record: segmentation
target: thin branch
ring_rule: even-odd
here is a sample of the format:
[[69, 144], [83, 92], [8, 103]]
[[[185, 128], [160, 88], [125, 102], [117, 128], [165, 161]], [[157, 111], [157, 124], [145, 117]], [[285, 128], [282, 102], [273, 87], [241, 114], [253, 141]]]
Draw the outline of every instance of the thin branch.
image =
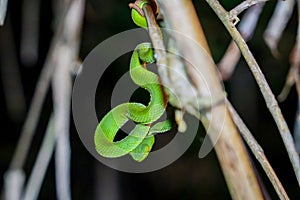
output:
[[48, 123], [46, 133], [45, 135], [39, 151], [29, 179], [24, 191], [23, 200], [34, 200], [38, 198], [38, 196], [43, 181], [52, 155], [54, 150], [57, 135], [55, 134], [54, 129], [54, 123], [53, 116], [51, 116]]
[[277, 97], [278, 101], [281, 102], [285, 101], [291, 89], [291, 88], [297, 81], [299, 73], [299, 68], [296, 66], [291, 66], [287, 75], [285, 83], [283, 88], [279, 95]]
[[161, 30], [160, 29], [156, 22], [155, 16], [152, 9], [152, 6], [145, 4], [143, 8], [143, 11], [147, 20], [149, 34], [151, 38], [152, 44], [154, 48], [156, 57], [156, 64], [157, 62], [159, 72], [163, 85], [168, 86], [169, 82], [167, 72], [167, 58], [166, 49], [163, 42]]
[[[175, 1], [163, 0], [157, 0], [167, 25], [174, 31], [170, 34], [174, 40], [180, 54], [184, 60], [185, 68], [187, 72], [189, 79], [197, 90], [198, 97], [208, 98], [212, 97], [214, 101], [218, 97], [224, 96], [224, 92], [221, 86], [219, 77], [218, 77], [215, 66], [210, 55], [210, 52], [200, 23], [194, 7], [192, 1], [180, 0]], [[231, 195], [233, 199], [261, 199], [263, 198], [243, 143], [235, 127], [227, 109], [224, 103], [220, 103], [218, 106], [214, 106], [205, 113], [201, 119], [207, 131], [207, 135], [212, 141], [216, 142], [214, 146]], [[200, 152], [201, 157], [202, 151], [207, 152], [207, 148], [202, 146]], [[190, 91], [190, 87], [185, 89]], [[195, 99], [190, 100], [195, 102]], [[174, 34], [176, 32], [181, 34]]]
[[[50, 83], [51, 78], [54, 68], [54, 52], [56, 52], [57, 44], [57, 39], [61, 33], [61, 28], [56, 31], [56, 32], [48, 54], [44, 65], [39, 77], [31, 103], [21, 131], [20, 137], [18, 141], [17, 146], [10, 165], [6, 173], [10, 174], [15, 171], [19, 171], [23, 173], [23, 168], [31, 143], [34, 133], [36, 129], [41, 111]], [[6, 181], [13, 183], [13, 181], [7, 179]], [[10, 187], [15, 189], [15, 185]], [[5, 190], [10, 189], [10, 188], [5, 188]], [[6, 194], [8, 191], [5, 191]], [[62, 27], [62, 22], [61, 25]]]
[[291, 65], [296, 67], [300, 68], [300, 2], [298, 1], [297, 11], [298, 13], [298, 24], [297, 33], [296, 42], [291, 53], [290, 57], [290, 61]]
[[298, 71], [296, 82], [296, 87], [298, 95], [297, 113], [296, 114], [294, 129], [294, 135], [296, 147], [298, 151], [299, 155], [300, 153], [300, 80], [299, 74], [300, 62], [300, 1], [298, 0], [298, 5], [297, 9], [298, 13], [298, 21], [297, 38], [296, 43], [293, 49], [291, 58], [290, 62], [293, 63], [291, 64], [297, 67]]
[[298, 19], [298, 23], [297, 34], [295, 48], [294, 46], [292, 53], [293, 51], [292, 55], [295, 55], [290, 59], [292, 59], [291, 62], [292, 63], [297, 66], [300, 67], [300, 4], [299, 0], [296, 2], [298, 2], [297, 7]]
[[[37, 84], [30, 106], [29, 110], [22, 128], [21, 135], [18, 142], [17, 147], [10, 166], [10, 169], [22, 169], [32, 140], [33, 135], [37, 127], [40, 114], [43, 104], [45, 98], [49, 87], [51, 78], [53, 74], [56, 59], [55, 54], [59, 45], [58, 41], [61, 37], [63, 25], [65, 21], [61, 20], [60, 25], [57, 29], [54, 37], [44, 65], [39, 77]], [[64, 18], [65, 14], [63, 17]]]
[[22, 170], [16, 169], [12, 169], [5, 172], [4, 177], [4, 195], [3, 195], [0, 197], [4, 200], [20, 200], [25, 180], [25, 174]]
[[61, 200], [71, 200], [70, 181], [70, 151], [71, 153], [69, 138], [70, 111], [71, 92], [72, 88], [71, 86], [70, 67], [72, 56], [69, 48], [65, 46], [61, 46], [57, 53], [61, 55], [57, 55], [57, 67], [54, 74], [52, 83], [53, 87], [54, 112], [55, 130], [56, 134], [58, 134], [56, 149], [55, 154], [55, 166], [57, 197]]
[[[75, 5], [67, 7], [68, 11], [66, 15], [62, 15], [64, 24], [63, 29], [57, 37], [55, 45], [55, 50], [52, 55], [53, 60], [52, 63], [56, 68], [54, 78], [54, 91], [55, 103], [54, 107], [55, 111], [55, 118], [50, 120], [47, 131], [35, 165], [24, 193], [24, 199], [36, 199], [40, 189], [41, 184], [54, 148], [54, 146], [56, 139], [55, 134], [58, 138], [58, 146], [61, 148], [56, 151], [56, 155], [58, 155], [58, 166], [56, 172], [61, 172], [57, 174], [58, 198], [61, 199], [70, 199], [70, 192], [68, 184], [69, 180], [69, 156], [63, 156], [65, 151], [65, 148], [68, 148], [68, 138], [65, 137], [69, 124], [70, 95], [71, 91], [70, 68], [71, 68], [70, 63], [73, 64], [74, 58], [78, 52], [79, 32], [81, 25], [81, 21], [83, 14], [83, 1], [79, 0], [79, 4], [73, 1]], [[67, 46], [68, 46], [66, 51], [66, 40], [63, 38], [68, 38]], [[80, 10], [76, 9], [76, 4]], [[72, 54], [67, 54], [68, 51]], [[73, 15], [75, 11], [76, 15]], [[76, 16], [79, 16], [79, 20]], [[76, 23], [73, 22], [74, 19]]]
[[[238, 26], [238, 29], [245, 41], [249, 41], [251, 39], [257, 24], [261, 11], [265, 4], [261, 3], [254, 6], [247, 10]], [[232, 40], [223, 57], [218, 65], [219, 68], [218, 68], [220, 72], [223, 79], [224, 80], [226, 80], [230, 78], [237, 64], [240, 59], [241, 54], [239, 49], [233, 40]]]
[[240, 131], [244, 139], [250, 148], [252, 152], [261, 165], [272, 184], [280, 199], [283, 200], [288, 200], [289, 198], [284, 189], [281, 183], [273, 169], [266, 157], [263, 150], [251, 133], [238, 114], [229, 101], [227, 101], [227, 104], [232, 117], [236, 125]]
[[246, 0], [244, 1], [238, 5], [229, 12], [232, 18], [233, 17], [234, 19], [234, 15], [236, 17], [245, 10], [252, 6], [253, 6], [260, 3], [264, 3], [270, 0]]
[[70, 148], [69, 135], [70, 113], [70, 109], [72, 85], [70, 72], [75, 60], [78, 55], [79, 49], [81, 29], [83, 18], [85, 0], [74, 0], [65, 4], [67, 9], [65, 18], [64, 19], [64, 25], [59, 46], [56, 52], [56, 66], [52, 82], [53, 88], [54, 110], [54, 115], [55, 131], [58, 135], [55, 156], [56, 181], [57, 197], [61, 200], [67, 200], [71, 199], [70, 178]]
[[[54, 68], [56, 65], [56, 53], [59, 49], [61, 43], [59, 41], [64, 43], [67, 37], [60, 37], [63, 33], [63, 29], [66, 25], [68, 28], [68, 30], [73, 30], [72, 34], [76, 35], [78, 37], [76, 30], [77, 26], [70, 28], [70, 25], [75, 25], [72, 23], [68, 24], [64, 24], [65, 20], [66, 12], [64, 12], [62, 16], [62, 20], [60, 20], [60, 24], [56, 30], [45, 64], [42, 70], [41, 74], [37, 83], [36, 89], [34, 94], [26, 120], [23, 126], [20, 138], [18, 142], [16, 151], [14, 155], [9, 169], [7, 173], [14, 170], [22, 170], [23, 166], [29, 150], [33, 135], [37, 126], [39, 117], [44, 100], [49, 87], [50, 82], [53, 72]], [[75, 51], [77, 47], [73, 46], [72, 47]], [[83, 14], [80, 11], [78, 14], [79, 15]], [[81, 20], [78, 20], [78, 23], [81, 22]], [[61, 53], [64, 54], [64, 52]]]
[[299, 185], [300, 187], [300, 163], [299, 159], [292, 136], [285, 120], [283, 116], [276, 100], [262, 72], [247, 45], [238, 31], [232, 23], [228, 19], [229, 14], [221, 5], [217, 0], [206, 0], [207, 2], [212, 8], [223, 23], [228, 31], [239, 47], [245, 59], [257, 82], [259, 86], [265, 100], [266, 104], [276, 123], [283, 141], [286, 148], [296, 176]]
[[291, 17], [295, 3], [295, 0], [290, 0], [288, 1], [279, 1], [277, 2], [275, 10], [272, 16], [264, 33], [264, 39], [267, 45], [270, 49], [274, 57], [279, 57], [279, 52], [277, 47], [283, 31], [285, 28], [288, 22]]
[[295, 118], [294, 131], [295, 144], [298, 152], [300, 155], [300, 98], [298, 98], [297, 103], [297, 110]]
[[53, 71], [53, 52], [56, 50], [55, 45], [51, 46], [47, 59], [39, 77], [33, 98], [32, 99], [28, 113], [26, 119], [22, 128], [21, 135], [18, 142], [17, 147], [10, 166], [11, 169], [19, 169], [23, 168], [24, 163], [27, 156], [28, 152], [32, 139], [34, 133], [37, 126], [40, 114], [43, 104], [45, 98], [49, 87], [50, 81]]
[[7, 8], [8, 0], [0, 0], [0, 26], [3, 26], [4, 24], [5, 19], [7, 11]]
[[298, 95], [298, 97], [297, 112], [295, 117], [294, 132], [295, 143], [298, 153], [300, 153], [300, 79], [299, 75], [300, 63], [300, 15], [300, 4], [298, 1], [298, 8], [297, 6], [298, 16], [298, 25], [296, 42], [290, 54], [290, 61], [291, 65], [288, 74], [286, 78], [286, 81], [283, 88], [281, 92], [278, 96], [278, 100], [280, 101], [284, 101], [288, 95], [292, 86], [295, 84]]
[[[183, 119], [183, 115], [184, 111], [188, 111], [198, 119], [200, 119], [198, 107], [198, 102], [193, 99], [198, 98], [194, 95], [197, 94], [195, 87], [188, 81], [189, 79], [186, 74], [185, 67], [182, 61], [175, 42], [173, 38], [166, 35], [163, 40], [160, 27], [157, 25], [155, 17], [151, 6], [144, 5], [144, 11], [148, 24], [149, 33], [156, 55], [158, 73], [165, 90], [168, 95], [168, 99], [169, 103], [177, 109], [175, 112], [175, 120], [178, 126], [178, 130], [181, 132], [185, 132], [186, 128], [186, 124]], [[164, 44], [165, 40], [168, 46], [166, 51]], [[163, 29], [167, 32], [171, 30]], [[189, 87], [189, 90], [185, 89]]]

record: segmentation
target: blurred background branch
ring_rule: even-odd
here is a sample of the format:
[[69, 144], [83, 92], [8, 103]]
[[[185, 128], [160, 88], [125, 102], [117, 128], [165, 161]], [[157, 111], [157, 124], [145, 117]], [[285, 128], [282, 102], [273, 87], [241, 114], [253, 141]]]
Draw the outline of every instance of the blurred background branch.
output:
[[[37, 85], [37, 89], [31, 105], [30, 110], [18, 143], [16, 152], [9, 170], [8, 174], [17, 170], [23, 173], [24, 162], [25, 162], [28, 152], [32, 142], [33, 135], [38, 124], [39, 117], [45, 96], [52, 77], [53, 85], [54, 111], [53, 120], [54, 131], [57, 135], [56, 156], [56, 169], [57, 189], [58, 199], [71, 199], [70, 194], [70, 151], [69, 136], [71, 91], [71, 69], [72, 69], [78, 54], [80, 41], [80, 35], [84, 10], [84, 0], [73, 0], [75, 1], [66, 2], [64, 12], [59, 14], [60, 20], [60, 25], [56, 28], [56, 32], [49, 52], [48, 57], [40, 77], [40, 80]], [[7, 184], [6, 193], [9, 192], [15, 193], [20, 191], [10, 190], [16, 186]], [[37, 198], [36, 190], [32, 195], [33, 198]], [[9, 183], [14, 183], [9, 180], [5, 180]], [[33, 187], [39, 188], [39, 186], [30, 186]], [[43, 177], [43, 175], [39, 173], [39, 176]], [[45, 158], [45, 164], [48, 162]], [[39, 180], [36, 184], [40, 184]], [[41, 173], [44, 173], [43, 169]], [[26, 196], [28, 199], [30, 196]]]
[[0, 0], [0, 24], [1, 26], [5, 24], [4, 23], [6, 15], [7, 9], [8, 0]]
[[40, 20], [39, 22], [40, 16], [40, 0], [27, 0], [23, 2], [22, 11], [22, 22], [21, 31], [20, 52], [20, 58], [22, 63], [26, 66], [34, 66], [38, 60], [39, 42], [39, 36]]

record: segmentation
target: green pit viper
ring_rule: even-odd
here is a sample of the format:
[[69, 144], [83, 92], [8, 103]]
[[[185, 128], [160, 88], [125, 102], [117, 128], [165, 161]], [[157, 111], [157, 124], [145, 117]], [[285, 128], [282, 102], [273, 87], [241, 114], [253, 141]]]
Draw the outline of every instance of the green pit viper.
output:
[[[172, 124], [170, 120], [154, 123], [164, 114], [167, 102], [161, 84], [160, 86], [159, 78], [156, 74], [146, 69], [146, 65], [155, 62], [154, 53], [150, 43], [142, 43], [137, 46], [133, 52], [130, 62], [130, 76], [134, 83], [150, 92], [150, 102], [146, 107], [144, 104], [131, 102], [121, 104], [117, 106], [105, 115], [98, 125], [95, 132], [94, 141], [96, 150], [101, 156], [109, 158], [115, 158], [130, 154], [135, 161], [140, 162], [146, 158], [151, 150], [155, 140], [154, 135], [156, 133], [162, 133], [168, 131], [172, 128]], [[147, 29], [147, 22], [142, 12], [142, 9], [145, 4], [151, 4], [151, 0], [140, 0], [135, 3], [131, 12], [132, 18], [135, 24], [139, 26]], [[119, 141], [114, 141], [116, 135], [120, 128], [131, 119], [136, 125], [134, 129], [123, 139]]]

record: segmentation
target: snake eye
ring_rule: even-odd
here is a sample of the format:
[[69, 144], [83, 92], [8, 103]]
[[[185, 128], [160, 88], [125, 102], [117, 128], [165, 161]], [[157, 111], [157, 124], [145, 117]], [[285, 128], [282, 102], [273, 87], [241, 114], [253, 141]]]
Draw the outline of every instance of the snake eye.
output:
[[142, 154], [149, 153], [151, 151], [151, 147], [147, 144], [143, 143], [145, 144], [141, 144], [136, 150], [137, 153]]
[[144, 144], [143, 147], [143, 152], [150, 152], [151, 150], [151, 149], [148, 145]]

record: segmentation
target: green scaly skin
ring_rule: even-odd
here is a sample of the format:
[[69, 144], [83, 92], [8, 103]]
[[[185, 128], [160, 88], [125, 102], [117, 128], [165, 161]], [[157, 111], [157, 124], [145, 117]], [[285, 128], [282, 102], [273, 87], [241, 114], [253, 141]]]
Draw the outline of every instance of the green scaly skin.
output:
[[[156, 133], [162, 133], [171, 129], [172, 125], [170, 120], [156, 123], [152, 127], [152, 124], [160, 118], [165, 111], [166, 106], [162, 89], [160, 85], [158, 76], [154, 73], [146, 69], [142, 64], [149, 64], [155, 62], [153, 50], [150, 43], [142, 43], [136, 47], [132, 55], [130, 63], [130, 75], [134, 83], [147, 90], [150, 94], [150, 103], [146, 106], [140, 103], [124, 103], [119, 105], [106, 114], [97, 126], [94, 137], [94, 141], [96, 150], [101, 156], [109, 158], [114, 158], [123, 156], [127, 154], [131, 155], [133, 159], [139, 162], [143, 161], [148, 155], [151, 150], [155, 140], [153, 135]], [[124, 139], [114, 142], [114, 139], [118, 131], [129, 119], [136, 123], [135, 128]], [[132, 17], [135, 23], [140, 26], [147, 25], [146, 19], [137, 12], [132, 9]], [[139, 1], [138, 5], [142, 10], [142, 6], [150, 1]]]

